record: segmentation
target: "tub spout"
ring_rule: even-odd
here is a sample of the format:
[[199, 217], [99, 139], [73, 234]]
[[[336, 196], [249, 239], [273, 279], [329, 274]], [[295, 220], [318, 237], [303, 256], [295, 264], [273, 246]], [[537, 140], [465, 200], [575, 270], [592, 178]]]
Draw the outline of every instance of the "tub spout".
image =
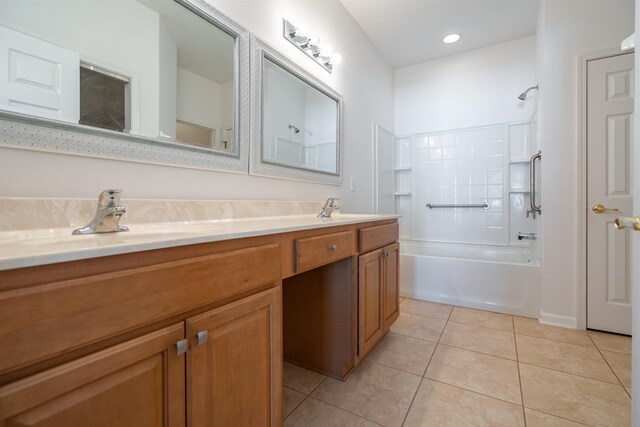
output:
[[536, 233], [525, 233], [519, 232], [517, 237], [519, 241], [520, 240], [537, 240], [537, 236]]

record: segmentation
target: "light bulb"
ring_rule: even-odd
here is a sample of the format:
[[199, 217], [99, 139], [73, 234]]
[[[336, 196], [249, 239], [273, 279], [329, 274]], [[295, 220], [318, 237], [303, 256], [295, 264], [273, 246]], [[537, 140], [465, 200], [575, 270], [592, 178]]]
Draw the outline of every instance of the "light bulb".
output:
[[325, 44], [321, 46], [320, 47], [321, 55], [324, 56], [329, 57], [333, 53], [333, 49], [331, 45]]
[[461, 35], [457, 33], [453, 33], [453, 34], [446, 35], [442, 40], [442, 42], [446, 44], [450, 44], [458, 42], [461, 38]]
[[320, 37], [316, 35], [311, 35], [309, 37], [308, 35], [309, 42], [307, 42], [314, 45], [318, 45], [320, 42]]
[[341, 54], [339, 53], [333, 53], [330, 60], [331, 64], [336, 65], [338, 65], [342, 63], [343, 58]]

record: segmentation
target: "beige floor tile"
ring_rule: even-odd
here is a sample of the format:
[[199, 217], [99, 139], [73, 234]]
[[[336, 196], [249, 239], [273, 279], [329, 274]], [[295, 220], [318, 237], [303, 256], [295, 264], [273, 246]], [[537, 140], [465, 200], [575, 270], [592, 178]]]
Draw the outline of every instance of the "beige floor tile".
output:
[[613, 370], [615, 374], [623, 385], [626, 387], [631, 387], [631, 355], [603, 350], [601, 352], [604, 357]]
[[400, 306], [400, 311], [411, 314], [432, 317], [446, 320], [448, 319], [453, 307], [449, 305], [413, 299], [405, 299]]
[[609, 351], [627, 354], [631, 354], [631, 337], [603, 332], [593, 331], [588, 331], [588, 333], [597, 347], [601, 350]]
[[449, 320], [460, 323], [464, 323], [508, 332], [513, 332], [513, 316], [505, 314], [491, 312], [473, 309], [459, 307], [455, 307], [452, 312]]
[[584, 426], [584, 424], [580, 424], [575, 422], [556, 417], [550, 415], [526, 408], [525, 409], [525, 414], [527, 427], [577, 427]]
[[496, 356], [503, 357], [516, 360], [515, 340], [514, 334], [476, 326], [449, 321], [446, 326], [439, 343], [451, 346], [462, 348]]
[[306, 369], [293, 364], [292, 363], [284, 362], [283, 369], [283, 382], [285, 386], [306, 394], [310, 394], [326, 377], [326, 376]]
[[631, 421], [631, 410], [630, 399], [623, 387], [591, 379], [521, 363], [520, 370], [524, 403], [526, 407], [574, 421], [597, 426], [629, 426]]
[[515, 333], [540, 338], [589, 347], [593, 347], [593, 344], [585, 331], [581, 331], [570, 329], [551, 326], [540, 324], [537, 319], [533, 319], [514, 316]]
[[516, 339], [519, 361], [525, 363], [548, 368], [617, 384], [617, 379], [597, 349], [592, 347], [587, 347], [521, 335], [516, 335]]
[[465, 426], [482, 427], [511, 427], [524, 426], [524, 417], [522, 407], [517, 405], [452, 386], [436, 382], [425, 378], [419, 388], [404, 425], [406, 427], [420, 426], [457, 427]]
[[366, 360], [382, 364], [386, 366], [421, 376], [423, 375], [436, 345], [435, 343], [402, 335], [392, 333], [388, 333], [385, 337], [366, 358]]
[[391, 332], [403, 335], [434, 342], [437, 342], [445, 326], [446, 322], [445, 320], [429, 317], [420, 316], [402, 312], [402, 308], [398, 319], [391, 328]]
[[284, 386], [283, 395], [283, 418], [285, 418], [291, 414], [296, 407], [302, 403], [307, 396], [304, 394]]
[[517, 362], [476, 352], [442, 345], [438, 345], [426, 372], [425, 377], [476, 392], [518, 404], [522, 404]]
[[309, 397], [286, 419], [284, 426], [289, 427], [364, 427], [375, 427], [377, 424], [325, 403]]
[[625, 389], [629, 395], [630, 397], [632, 394], [632, 388], [630, 387], [625, 387]]
[[402, 303], [406, 298], [404, 297], [399, 297], [399, 303]]
[[385, 426], [400, 426], [408, 410], [421, 378], [417, 376], [364, 360], [354, 373], [344, 382], [329, 378], [322, 383], [312, 394], [313, 397]]

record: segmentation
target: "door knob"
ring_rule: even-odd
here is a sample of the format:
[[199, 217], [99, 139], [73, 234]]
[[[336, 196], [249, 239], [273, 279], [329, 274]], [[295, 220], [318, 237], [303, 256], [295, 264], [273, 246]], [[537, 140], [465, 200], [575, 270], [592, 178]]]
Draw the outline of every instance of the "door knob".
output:
[[593, 212], [597, 213], [598, 214], [606, 212], [617, 212], [620, 210], [617, 208], [608, 208], [603, 205], [598, 203], [599, 204], [595, 204], [592, 208]]
[[630, 229], [636, 231], [640, 231], [640, 215], [635, 217], [619, 217], [615, 219], [614, 224], [616, 229]]

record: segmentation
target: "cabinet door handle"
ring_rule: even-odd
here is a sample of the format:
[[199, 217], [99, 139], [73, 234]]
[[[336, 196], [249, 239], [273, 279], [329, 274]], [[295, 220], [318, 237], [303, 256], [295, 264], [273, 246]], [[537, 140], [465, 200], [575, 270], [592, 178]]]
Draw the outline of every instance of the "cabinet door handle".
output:
[[188, 340], [186, 339], [184, 339], [177, 342], [175, 343], [176, 347], [177, 355], [181, 355], [185, 353], [186, 353], [188, 345]]
[[332, 253], [335, 253], [337, 250], [337, 246], [338, 245], [334, 244], [329, 247], [329, 248]]
[[196, 334], [197, 339], [197, 343], [198, 345], [202, 345], [207, 342], [208, 336], [208, 331], [204, 330], [205, 331], [201, 331]]
[[382, 257], [386, 259], [387, 258], [389, 257], [389, 253], [386, 251], [384, 251], [382, 255]]

